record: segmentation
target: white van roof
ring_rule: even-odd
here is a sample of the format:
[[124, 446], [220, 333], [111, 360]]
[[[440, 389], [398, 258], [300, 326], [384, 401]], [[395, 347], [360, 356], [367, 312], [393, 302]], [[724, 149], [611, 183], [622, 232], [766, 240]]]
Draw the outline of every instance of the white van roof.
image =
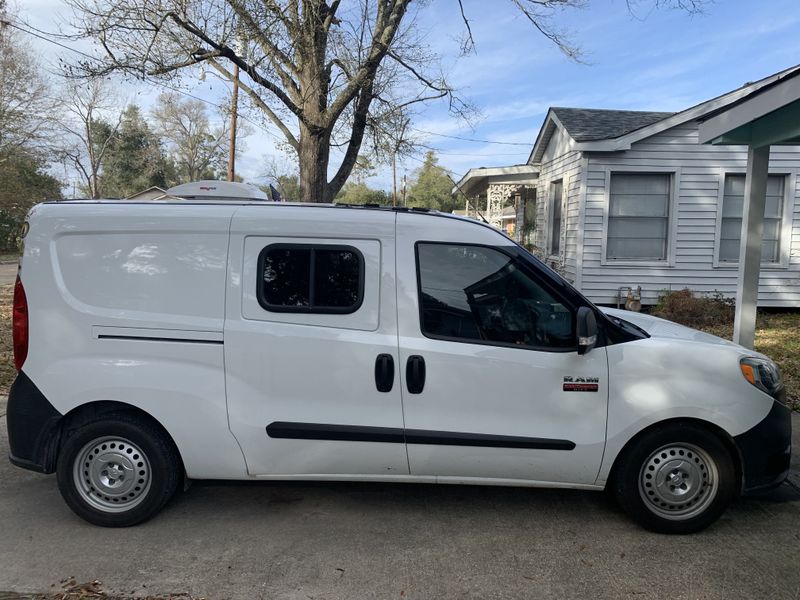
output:
[[265, 192], [253, 185], [247, 183], [211, 180], [202, 180], [178, 185], [168, 189], [166, 193], [170, 196], [192, 199], [226, 199], [266, 201], [272, 200]]

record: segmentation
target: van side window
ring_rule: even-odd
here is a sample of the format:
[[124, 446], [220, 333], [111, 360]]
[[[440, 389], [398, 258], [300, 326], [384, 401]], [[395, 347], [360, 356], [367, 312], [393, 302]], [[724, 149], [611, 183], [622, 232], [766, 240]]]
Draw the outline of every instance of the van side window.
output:
[[430, 243], [417, 243], [418, 283], [422, 333], [428, 337], [456, 341], [539, 348], [575, 348], [574, 320], [572, 311], [560, 302], [535, 280], [522, 270], [513, 258], [496, 249], [483, 246]]
[[262, 307], [271, 312], [325, 313], [347, 314], [355, 312], [363, 302], [364, 280], [364, 260], [360, 251], [350, 246], [287, 244], [273, 244], [264, 248], [259, 255], [259, 266], [258, 299]]

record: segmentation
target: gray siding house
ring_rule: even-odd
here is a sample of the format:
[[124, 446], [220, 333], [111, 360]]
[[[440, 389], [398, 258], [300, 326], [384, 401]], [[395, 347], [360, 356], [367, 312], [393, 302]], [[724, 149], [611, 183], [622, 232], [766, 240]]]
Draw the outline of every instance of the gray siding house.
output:
[[[677, 113], [561, 108], [550, 108], [526, 165], [472, 169], [454, 187], [472, 199], [466, 204], [499, 227], [503, 208], [513, 203], [517, 210], [517, 225], [513, 234], [518, 241], [532, 243], [593, 302], [615, 304], [622, 288], [642, 288], [642, 304], [653, 304], [664, 290], [688, 288], [701, 293], [719, 293], [731, 298], [736, 292], [747, 148], [743, 146], [711, 146], [698, 143], [699, 123], [766, 87], [800, 75], [800, 67], [794, 67]], [[800, 146], [773, 146], [770, 157], [759, 292], [759, 306], [800, 307]]]

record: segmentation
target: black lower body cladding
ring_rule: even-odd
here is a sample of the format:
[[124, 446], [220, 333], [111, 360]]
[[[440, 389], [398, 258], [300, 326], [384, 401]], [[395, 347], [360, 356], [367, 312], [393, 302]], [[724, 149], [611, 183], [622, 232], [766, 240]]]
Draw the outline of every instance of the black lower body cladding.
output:
[[54, 473], [59, 431], [59, 425], [62, 415], [53, 406], [24, 372], [19, 372], [10, 390], [7, 409], [7, 425], [10, 449], [10, 460], [14, 465], [31, 470], [44, 473]]
[[786, 479], [789, 471], [791, 456], [791, 411], [787, 406], [775, 400], [771, 409], [764, 419], [748, 431], [733, 437], [741, 458], [743, 479], [742, 488], [744, 493], [770, 489], [779, 485]]

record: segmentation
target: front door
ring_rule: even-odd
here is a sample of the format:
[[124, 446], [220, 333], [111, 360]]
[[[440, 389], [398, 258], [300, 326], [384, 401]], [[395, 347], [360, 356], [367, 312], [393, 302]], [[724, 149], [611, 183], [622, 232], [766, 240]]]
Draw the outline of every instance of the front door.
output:
[[407, 448], [412, 475], [435, 475], [452, 480], [484, 478], [592, 485], [596, 478], [604, 451], [607, 408], [607, 361], [605, 348], [597, 348], [585, 355], [578, 355], [576, 347], [574, 295], [559, 293], [557, 284], [516, 255], [516, 248], [502, 236], [475, 225], [476, 236], [466, 236], [467, 227], [452, 228], [444, 243], [432, 228], [429, 234], [420, 216], [400, 214], [397, 225], [399, 338]]
[[401, 396], [397, 376], [397, 333], [395, 295], [394, 214], [389, 212], [323, 209], [285, 206], [268, 207], [252, 206], [239, 210], [232, 221], [224, 338], [227, 395], [230, 426], [243, 451], [250, 475], [297, 475], [326, 478], [351, 475], [408, 475], [408, 464], [403, 441]]

